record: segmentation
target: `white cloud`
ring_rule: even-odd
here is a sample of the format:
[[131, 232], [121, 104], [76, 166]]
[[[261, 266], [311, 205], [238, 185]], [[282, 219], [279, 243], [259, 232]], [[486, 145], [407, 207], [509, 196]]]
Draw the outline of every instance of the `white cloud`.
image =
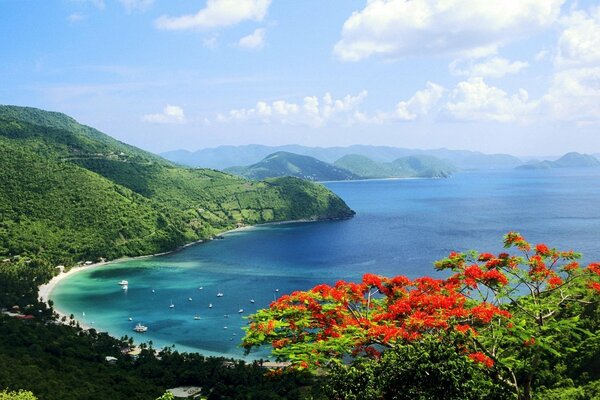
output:
[[431, 82], [427, 82], [425, 89], [418, 91], [408, 100], [399, 102], [396, 108], [395, 117], [402, 120], [413, 120], [419, 117], [427, 115], [443, 96], [445, 89], [441, 86]]
[[320, 127], [330, 123], [335, 123], [343, 125], [350, 125], [369, 121], [365, 114], [361, 113], [357, 108], [367, 96], [367, 91], [363, 91], [356, 95], [348, 95], [335, 100], [331, 94], [327, 93], [320, 99], [316, 96], [305, 96], [300, 104], [283, 100], [276, 100], [270, 103], [259, 101], [254, 108], [230, 110], [226, 115], [217, 114], [217, 122], [228, 122], [238, 120], [254, 120], [264, 123], [277, 123], [299, 125], [307, 125], [313, 127]]
[[481, 57], [495, 53], [500, 46], [548, 26], [557, 20], [561, 6], [565, 0], [506, 0], [501, 3], [485, 0], [368, 0], [365, 8], [352, 14], [344, 23], [341, 40], [334, 46], [334, 54], [343, 61], [357, 61], [376, 55], [395, 57], [417, 54], [432, 54], [447, 53]]
[[119, 0], [119, 1], [128, 13], [130, 13], [136, 11], [145, 11], [152, 7], [154, 0]]
[[141, 119], [143, 122], [168, 124], [169, 123], [184, 123], [186, 120], [183, 109], [181, 107], [173, 105], [166, 105], [162, 113], [144, 115]]
[[266, 15], [272, 0], [208, 0], [205, 8], [201, 9], [198, 13], [190, 15], [185, 15], [177, 17], [171, 17], [163, 15], [156, 20], [156, 26], [161, 29], [169, 30], [200, 29], [209, 29], [235, 25], [245, 20], [262, 21]]
[[557, 72], [554, 76], [551, 88], [543, 98], [544, 115], [548, 115], [550, 119], [575, 122], [579, 124], [587, 125], [591, 124], [598, 125], [600, 122], [600, 66], [595, 67], [568, 69]]
[[265, 42], [265, 38], [266, 30], [263, 28], [258, 28], [251, 34], [243, 37], [238, 41], [238, 46], [245, 49], [259, 49], [263, 47]]
[[578, 66], [591, 66], [600, 64], [600, 6], [592, 9], [588, 12], [581, 10], [574, 11], [571, 15], [563, 19], [562, 23], [564, 27], [559, 39], [557, 56], [555, 60], [555, 65], [559, 68], [570, 68]]
[[464, 121], [493, 121], [502, 122], [523, 121], [528, 120], [537, 109], [539, 105], [539, 101], [529, 101], [527, 90], [521, 89], [515, 94], [511, 96], [504, 91], [496, 87], [487, 85], [481, 77], [475, 77], [457, 84], [450, 94], [448, 101], [444, 107], [447, 114], [455, 120]]
[[471, 61], [467, 62], [465, 66], [460, 66], [466, 62], [463, 60], [456, 60], [451, 63], [449, 67], [451, 73], [458, 76], [483, 77], [500, 78], [508, 74], [516, 74], [530, 65], [527, 62], [519, 61], [512, 62], [507, 59], [499, 57], [491, 57], [482, 62], [476, 63]]
[[67, 18], [67, 20], [71, 23], [77, 23], [82, 21], [87, 18], [86, 17], [84, 14], [78, 13], [71, 13]]

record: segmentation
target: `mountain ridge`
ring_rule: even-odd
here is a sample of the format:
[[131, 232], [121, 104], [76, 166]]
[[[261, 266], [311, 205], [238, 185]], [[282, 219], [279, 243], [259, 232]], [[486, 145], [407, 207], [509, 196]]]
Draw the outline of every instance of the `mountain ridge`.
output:
[[278, 151], [286, 151], [301, 155], [307, 155], [329, 163], [333, 163], [340, 158], [346, 155], [355, 154], [366, 156], [378, 162], [390, 162], [398, 158], [413, 155], [430, 155], [450, 162], [458, 168], [467, 169], [511, 168], [523, 163], [519, 158], [506, 154], [485, 154], [480, 152], [464, 150], [434, 149], [428, 150], [384, 146], [356, 145], [341, 147], [311, 147], [299, 145], [267, 146], [254, 144], [237, 146], [228, 145], [204, 149], [193, 152], [185, 150], [177, 150], [160, 153], [165, 158], [176, 163], [196, 167], [205, 167], [219, 169], [241, 165], [250, 165], [258, 162], [268, 155]]
[[522, 165], [515, 168], [525, 170], [560, 168], [583, 168], [600, 167], [600, 161], [595, 156], [588, 154], [584, 154], [576, 152], [570, 152], [565, 154], [556, 160], [552, 161], [546, 160]]
[[289, 220], [345, 218], [354, 214], [341, 199], [323, 186], [292, 178], [271, 179], [261, 182], [250, 181], [214, 170], [182, 168], [156, 155], [118, 141], [63, 114], [26, 107], [0, 106], [0, 181], [4, 182], [0, 195], [0, 256], [24, 255], [70, 265], [82, 260], [150, 254], [174, 249], [186, 243], [208, 238], [222, 231], [239, 225]]

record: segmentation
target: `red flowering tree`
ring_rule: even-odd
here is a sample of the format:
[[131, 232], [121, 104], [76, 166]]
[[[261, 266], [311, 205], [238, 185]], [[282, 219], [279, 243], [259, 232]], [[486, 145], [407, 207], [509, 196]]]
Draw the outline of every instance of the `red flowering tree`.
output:
[[389, 278], [365, 273], [361, 283], [340, 281], [333, 285], [319, 285], [308, 291], [298, 291], [281, 297], [268, 308], [250, 316], [244, 344], [247, 349], [269, 343], [277, 359], [288, 360], [299, 369], [315, 369], [348, 355], [378, 357], [382, 351], [432, 335], [461, 335], [464, 339], [457, 350], [483, 367], [496, 368], [498, 378], [510, 383], [520, 398], [531, 399], [531, 386], [537, 366], [544, 352], [559, 354], [555, 346], [567, 335], [589, 334], [578, 327], [577, 316], [566, 312], [572, 304], [594, 301], [600, 289], [600, 264], [594, 263], [582, 268], [576, 260], [581, 257], [577, 252], [552, 249], [543, 244], [533, 247], [519, 234], [512, 232], [505, 236], [504, 247], [519, 249], [520, 255], [469, 252], [452, 254], [435, 263], [436, 269], [452, 271], [452, 275], [446, 279], [420, 278], [412, 280], [402, 276]]

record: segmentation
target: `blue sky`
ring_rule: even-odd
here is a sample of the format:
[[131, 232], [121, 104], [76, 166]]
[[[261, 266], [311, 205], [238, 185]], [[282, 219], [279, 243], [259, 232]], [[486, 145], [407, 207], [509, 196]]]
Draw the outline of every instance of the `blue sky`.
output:
[[0, 103], [31, 106], [64, 112], [125, 142], [156, 152], [182, 148], [192, 150], [226, 144], [301, 144], [315, 146], [370, 144], [418, 148], [444, 147], [526, 155], [556, 155], [567, 151], [600, 152], [600, 3], [596, 1], [548, 0], [313, 0], [0, 0]]

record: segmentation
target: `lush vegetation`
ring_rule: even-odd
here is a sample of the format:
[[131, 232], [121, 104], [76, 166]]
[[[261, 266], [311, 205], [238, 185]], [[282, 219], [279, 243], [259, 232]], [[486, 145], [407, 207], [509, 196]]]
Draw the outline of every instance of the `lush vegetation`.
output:
[[576, 152], [571, 152], [564, 155], [557, 160], [553, 161], [544, 160], [544, 161], [526, 164], [516, 167], [518, 169], [539, 169], [562, 168], [583, 168], [600, 167], [600, 161], [592, 155], [578, 153]]
[[[85, 332], [75, 327], [53, 323], [40, 316], [31, 321], [20, 321], [16, 319], [0, 316], [0, 387], [9, 391], [25, 389], [41, 399], [47, 400], [112, 399], [155, 399], [169, 388], [191, 385], [202, 387], [202, 394], [209, 399], [296, 399], [305, 398], [317, 390], [312, 377], [304, 373], [290, 372], [279, 374], [270, 374], [258, 364], [247, 365], [242, 362], [217, 358], [206, 358], [198, 354], [182, 354], [166, 349], [158, 353], [158, 359], [154, 354], [154, 350], [145, 346], [137, 360], [122, 354], [121, 349], [129, 349], [130, 342], [125, 338], [118, 340], [94, 331]], [[11, 397], [0, 392], [0, 399], [30, 400], [34, 397]], [[117, 360], [113, 365], [105, 361], [105, 356], [114, 356]]]
[[337, 167], [312, 157], [286, 152], [277, 152], [269, 155], [259, 162], [255, 164], [245, 167], [232, 167], [225, 170], [225, 171], [251, 179], [262, 179], [276, 177], [291, 176], [311, 181], [326, 181], [339, 180], [358, 179], [359, 177], [345, 169]]
[[441, 160], [433, 156], [421, 155], [402, 157], [390, 162], [377, 162], [367, 157], [355, 154], [350, 154], [339, 159], [333, 164], [339, 167], [348, 170], [357, 175], [363, 178], [406, 178], [411, 177], [440, 178], [447, 177], [458, 170], [457, 168], [449, 162]]
[[352, 213], [341, 199], [322, 186], [296, 179], [277, 179], [266, 182], [253, 182], [213, 170], [180, 168], [159, 157], [119, 142], [62, 114], [21, 107], [0, 106], [0, 180], [3, 185], [0, 195], [0, 258], [12, 260], [13, 255], [60, 264], [71, 265], [79, 261], [147, 254], [170, 250], [189, 242], [210, 237], [221, 231], [245, 224], [251, 224], [294, 219], [348, 218]]
[[[533, 246], [517, 233], [508, 233], [505, 238], [505, 248], [515, 247], [522, 255], [468, 252], [454, 253], [435, 263], [437, 268], [454, 272], [448, 279], [419, 278], [411, 280], [403, 276], [388, 278], [366, 274], [361, 283], [339, 282], [334, 286], [320, 285], [308, 291], [299, 291], [280, 298], [268, 308], [252, 315], [244, 342], [247, 349], [267, 343], [272, 345], [274, 356], [289, 360], [300, 370], [332, 370], [330, 388], [335, 391], [334, 398], [392, 398], [438, 398], [439, 394], [446, 393], [443, 397], [456, 399], [486, 397], [530, 399], [535, 398], [588, 398], [600, 384], [600, 313], [598, 305], [600, 298], [600, 262], [581, 266], [577, 260], [581, 255], [572, 251], [560, 251], [542, 244]], [[349, 365], [342, 362], [350, 356], [357, 361]], [[476, 396], [465, 396], [475, 387], [479, 388]]]

